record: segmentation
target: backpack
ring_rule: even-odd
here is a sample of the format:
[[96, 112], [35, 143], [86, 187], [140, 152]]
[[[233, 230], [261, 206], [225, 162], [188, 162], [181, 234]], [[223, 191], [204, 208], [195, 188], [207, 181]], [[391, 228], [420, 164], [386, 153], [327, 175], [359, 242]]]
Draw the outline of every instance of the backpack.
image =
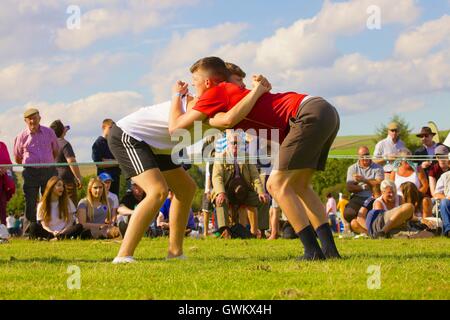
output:
[[229, 199], [231, 203], [236, 204], [244, 204], [244, 203], [248, 196], [250, 190], [248, 185], [244, 178], [241, 175], [237, 176], [234, 174], [233, 178], [230, 180], [226, 188], [227, 192], [228, 199]]
[[248, 239], [253, 237], [250, 231], [245, 227], [239, 223], [236, 224], [230, 228], [232, 238]]

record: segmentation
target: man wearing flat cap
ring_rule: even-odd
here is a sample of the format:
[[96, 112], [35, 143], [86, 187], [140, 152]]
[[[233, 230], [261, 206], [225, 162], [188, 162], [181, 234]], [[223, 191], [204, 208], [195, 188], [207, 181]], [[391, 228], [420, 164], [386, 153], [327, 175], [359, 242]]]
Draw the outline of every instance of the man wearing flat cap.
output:
[[380, 165], [382, 165], [386, 176], [388, 177], [390, 173], [393, 169], [393, 161], [386, 162], [384, 158], [393, 159], [401, 151], [406, 148], [404, 142], [400, 138], [400, 126], [395, 122], [393, 122], [388, 125], [388, 137], [378, 142], [375, 147], [374, 155], [375, 159], [374, 162]]
[[[437, 134], [434, 132], [432, 132], [431, 128], [424, 126], [426, 127], [422, 127], [420, 131], [416, 136], [421, 139], [422, 146], [416, 150], [415, 149], [414, 156], [426, 156], [435, 157], [435, 150], [437, 146], [442, 145], [439, 143], [435, 143], [432, 138]], [[418, 160], [417, 163], [421, 165], [428, 177], [429, 171], [434, 161], [428, 160]]]
[[23, 178], [23, 189], [25, 197], [26, 213], [26, 217], [29, 222], [36, 222], [36, 210], [39, 192], [43, 193], [47, 183], [50, 178], [57, 175], [57, 171], [55, 167], [35, 166], [26, 166], [33, 164], [43, 164], [54, 163], [59, 150], [56, 135], [52, 129], [40, 125], [41, 118], [38, 110], [34, 108], [30, 108], [25, 111], [23, 116], [27, 127], [15, 138], [14, 145], [14, 154], [16, 163], [24, 165]]

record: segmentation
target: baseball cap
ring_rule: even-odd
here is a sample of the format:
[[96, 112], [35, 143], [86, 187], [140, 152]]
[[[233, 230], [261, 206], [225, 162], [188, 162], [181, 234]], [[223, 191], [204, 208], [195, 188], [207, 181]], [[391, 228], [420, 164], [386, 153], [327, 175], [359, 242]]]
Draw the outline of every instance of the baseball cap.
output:
[[435, 149], [435, 154], [438, 155], [448, 155], [449, 153], [449, 148], [448, 148], [444, 145], [438, 145]]
[[388, 130], [399, 130], [399, 125], [395, 122], [391, 122], [388, 126]]
[[111, 175], [105, 172], [101, 173], [98, 177], [102, 182], [109, 181], [107, 180], [114, 181], [111, 176]]
[[37, 113], [39, 113], [39, 110], [35, 108], [31, 108], [27, 109], [24, 113], [24, 118], [27, 118]]

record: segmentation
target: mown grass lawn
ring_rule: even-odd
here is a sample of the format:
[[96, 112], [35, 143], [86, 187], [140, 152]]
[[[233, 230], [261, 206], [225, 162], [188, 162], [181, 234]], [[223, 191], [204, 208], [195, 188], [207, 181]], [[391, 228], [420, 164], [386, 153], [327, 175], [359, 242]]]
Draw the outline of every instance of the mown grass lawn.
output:
[[[450, 299], [450, 240], [445, 238], [422, 239], [354, 240], [337, 240], [337, 244], [345, 259], [338, 261], [314, 262], [298, 262], [294, 259], [301, 254], [299, 240], [252, 240], [186, 239], [185, 252], [189, 259], [185, 261], [165, 261], [168, 239], [143, 239], [137, 251], [139, 263], [131, 265], [112, 265], [111, 260], [118, 251], [119, 243], [111, 241], [86, 241], [42, 242], [14, 239], [8, 244], [0, 244], [0, 299]], [[81, 289], [68, 290], [68, 266], [77, 265], [81, 271]], [[366, 272], [371, 265], [380, 266], [381, 276], [380, 289], [369, 290], [367, 284], [370, 275]]]

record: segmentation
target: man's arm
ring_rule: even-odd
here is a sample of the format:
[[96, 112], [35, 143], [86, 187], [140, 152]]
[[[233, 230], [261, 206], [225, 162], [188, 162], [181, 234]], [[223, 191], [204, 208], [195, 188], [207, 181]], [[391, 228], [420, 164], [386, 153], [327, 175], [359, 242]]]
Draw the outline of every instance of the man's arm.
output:
[[15, 162], [18, 164], [22, 164], [23, 158], [23, 152], [21, 142], [19, 137], [16, 137], [14, 141], [13, 154], [14, 154]]
[[133, 214], [134, 210], [132, 210], [125, 205], [124, 204], [120, 204], [119, 208], [117, 210], [118, 214], [125, 216], [131, 216]]
[[238, 103], [231, 109], [225, 113], [217, 113], [214, 117], [209, 119], [210, 126], [215, 127], [220, 129], [231, 128], [235, 126], [245, 118], [249, 114], [256, 103], [261, 96], [271, 90], [271, 85], [264, 76], [259, 75], [253, 77], [253, 89]]
[[223, 179], [224, 173], [224, 166], [218, 163], [213, 165], [212, 182], [213, 188], [216, 192], [216, 194], [224, 193], [226, 192], [224, 182], [224, 177]]
[[58, 155], [59, 151], [59, 147], [56, 135], [53, 130], [50, 129], [51, 141], [52, 150], [53, 158], [56, 159]]

